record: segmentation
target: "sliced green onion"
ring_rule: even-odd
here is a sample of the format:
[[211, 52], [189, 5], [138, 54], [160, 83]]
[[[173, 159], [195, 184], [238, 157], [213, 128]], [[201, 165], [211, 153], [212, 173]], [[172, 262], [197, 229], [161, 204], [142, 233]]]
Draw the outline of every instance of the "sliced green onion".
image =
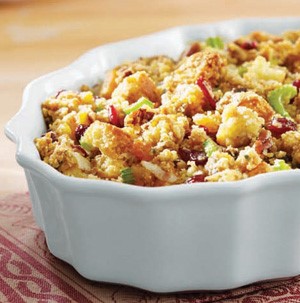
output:
[[224, 43], [222, 39], [220, 37], [216, 36], [217, 37], [210, 37], [206, 39], [206, 45], [213, 48], [222, 49], [224, 48]]
[[144, 105], [146, 105], [151, 108], [154, 108], [154, 104], [151, 101], [144, 97], [142, 97], [136, 102], [130, 106], [126, 109], [124, 111], [125, 114], [127, 115], [138, 110]]
[[284, 117], [290, 117], [289, 113], [288, 113], [284, 107], [284, 104], [288, 104], [290, 100], [296, 96], [297, 94], [297, 89], [295, 86], [291, 85], [284, 85], [272, 91], [268, 94], [268, 101], [275, 111]]
[[273, 171], [279, 171], [286, 170], [290, 170], [291, 168], [284, 160], [280, 159], [276, 159], [274, 162], [274, 165], [272, 167]]
[[211, 139], [208, 139], [204, 141], [203, 146], [205, 152], [208, 158], [209, 157], [214, 153], [212, 152], [214, 152], [218, 150], [219, 150], [219, 146]]
[[132, 171], [130, 167], [128, 167], [122, 170], [121, 171], [121, 177], [123, 181], [123, 183], [132, 184], [136, 183], [135, 182], [135, 179]]
[[279, 60], [275, 58], [271, 58], [270, 60], [269, 58], [269, 61], [271, 65], [271, 66], [275, 66], [279, 65]]
[[238, 72], [241, 77], [243, 77], [244, 74], [248, 71], [247, 67], [241, 65], [241, 66], [238, 67]]
[[103, 106], [100, 105], [96, 107], [95, 112], [98, 112], [104, 109]]
[[81, 139], [80, 142], [79, 142], [82, 148], [88, 151], [91, 151], [93, 147], [91, 144], [85, 142], [84, 143]]

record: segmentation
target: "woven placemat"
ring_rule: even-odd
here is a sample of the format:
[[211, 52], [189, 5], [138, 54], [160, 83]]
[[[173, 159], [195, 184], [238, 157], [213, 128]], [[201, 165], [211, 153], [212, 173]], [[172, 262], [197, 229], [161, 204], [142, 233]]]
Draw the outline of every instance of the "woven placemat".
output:
[[29, 194], [0, 194], [0, 303], [31, 302], [35, 303], [58, 302], [62, 303], [69, 302], [83, 302], [148, 303], [183, 303], [228, 302], [237, 303], [300, 302], [300, 276], [280, 281], [258, 283], [232, 290], [214, 293], [203, 292], [197, 293], [168, 294], [162, 295], [144, 291], [130, 287], [90, 281], [82, 277], [69, 265], [53, 256], [48, 250], [44, 234], [37, 226], [32, 215]]

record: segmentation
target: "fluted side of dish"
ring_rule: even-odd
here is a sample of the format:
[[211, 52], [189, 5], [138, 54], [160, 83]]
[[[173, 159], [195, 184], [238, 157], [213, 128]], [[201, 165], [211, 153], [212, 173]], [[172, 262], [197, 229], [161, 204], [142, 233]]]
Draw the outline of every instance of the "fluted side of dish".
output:
[[78, 183], [75, 189], [56, 184], [38, 173], [29, 173], [32, 182], [30, 190], [37, 221], [44, 230], [50, 251], [56, 256], [72, 264], [79, 273], [89, 279], [131, 285], [152, 291], [163, 292], [204, 289], [223, 289], [237, 287], [254, 281], [295, 275], [300, 272], [300, 225], [299, 176], [284, 175], [288, 183], [283, 181], [280, 175], [270, 182], [267, 175], [255, 179], [249, 184], [244, 183], [240, 186], [231, 185], [228, 190], [214, 188], [189, 187], [189, 191], [183, 191], [177, 187], [170, 191], [164, 188], [139, 191], [121, 188], [100, 184], [85, 189]]
[[25, 90], [22, 107], [17, 115], [6, 126], [6, 135], [17, 144], [17, 160], [25, 170], [35, 217], [38, 224], [45, 233], [48, 246], [53, 254], [71, 264], [82, 275], [93, 280], [125, 284], [159, 292], [183, 291], [204, 289], [213, 290], [232, 288], [260, 280], [291, 276], [300, 273], [300, 207], [299, 194], [300, 170], [286, 171], [261, 175], [245, 180], [236, 182], [181, 185], [158, 188], [145, 188], [106, 181], [80, 179], [64, 176], [41, 160], [32, 140], [46, 130], [39, 105], [45, 98], [63, 88], [74, 89], [84, 83], [92, 84], [98, 80], [106, 70], [127, 59], [164, 53], [176, 57], [189, 41], [219, 34], [229, 40], [258, 28], [275, 33], [289, 29], [300, 28], [300, 18], [291, 18], [282, 23], [282, 19], [262, 19], [236, 20], [177, 28], [144, 37], [102, 46], [90, 51], [66, 68], [44, 76], [30, 83]]

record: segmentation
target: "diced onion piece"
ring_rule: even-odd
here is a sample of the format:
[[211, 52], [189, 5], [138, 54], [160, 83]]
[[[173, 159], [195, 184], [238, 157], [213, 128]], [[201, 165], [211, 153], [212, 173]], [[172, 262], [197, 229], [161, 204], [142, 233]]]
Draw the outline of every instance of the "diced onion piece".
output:
[[80, 154], [76, 152], [73, 153], [73, 154], [77, 162], [79, 169], [86, 171], [92, 170], [91, 169], [91, 165], [88, 159], [84, 157]]
[[150, 162], [145, 161], [141, 161], [142, 166], [148, 170], [152, 173], [160, 180], [166, 182], [172, 183], [176, 181], [177, 179], [177, 177], [173, 174], [165, 171], [157, 165]]

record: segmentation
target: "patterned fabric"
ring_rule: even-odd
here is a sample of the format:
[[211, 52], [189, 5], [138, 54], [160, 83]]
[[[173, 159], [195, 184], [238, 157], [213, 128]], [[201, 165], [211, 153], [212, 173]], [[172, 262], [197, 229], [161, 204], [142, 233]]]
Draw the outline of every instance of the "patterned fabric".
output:
[[2, 195], [0, 197], [0, 303], [19, 303], [28, 302], [36, 303], [57, 302], [61, 303], [76, 302], [84, 303], [95, 302], [110, 303], [204, 303], [208, 302], [241, 303], [281, 303], [286, 302], [293, 303], [300, 302], [300, 276], [284, 280], [269, 282], [259, 283], [228, 291], [213, 293], [204, 292], [189, 294], [172, 294], [160, 295], [125, 286], [93, 282], [83, 278], [69, 265], [51, 255], [46, 244], [44, 234], [36, 225], [32, 216], [29, 194]]

